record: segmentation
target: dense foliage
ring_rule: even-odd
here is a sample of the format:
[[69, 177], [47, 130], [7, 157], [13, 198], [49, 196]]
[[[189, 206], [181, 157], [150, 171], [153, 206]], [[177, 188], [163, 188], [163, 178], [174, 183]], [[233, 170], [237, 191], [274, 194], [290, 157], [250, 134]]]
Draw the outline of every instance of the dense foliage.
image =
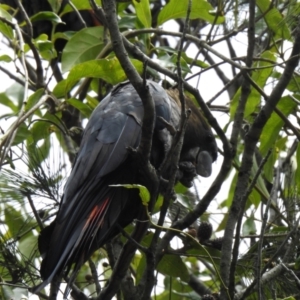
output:
[[[134, 225], [129, 225], [123, 233], [94, 254], [91, 260], [81, 268], [72, 291], [73, 299], [109, 299], [114, 296], [118, 299], [168, 299], [299, 299], [299, 206], [300, 168], [299, 127], [300, 79], [299, 75], [300, 31], [299, 17], [300, 5], [297, 1], [281, 1], [257, 0], [241, 1], [169, 0], [96, 1], [80, 0], [67, 1], [47, 0], [24, 1], [0, 0], [0, 31], [2, 35], [0, 58], [1, 95], [0, 186], [0, 297], [4, 299], [26, 299], [31, 295], [28, 288], [40, 283], [40, 258], [37, 248], [37, 236], [41, 229], [52, 220], [56, 213], [65, 181], [79, 145], [82, 129], [93, 110], [114, 85], [128, 79], [139, 89], [143, 81], [138, 75], [160, 81], [167, 87], [176, 84], [199, 105], [218, 139], [219, 155], [211, 181], [195, 180], [195, 188], [191, 192], [179, 184], [174, 186], [178, 201], [173, 201], [172, 191], [158, 198], [151, 216], [151, 226], [140, 245], [133, 245], [133, 260], [117, 262], [117, 258], [131, 233]], [[57, 299], [47, 288], [36, 297], [40, 299]], [[8, 87], [3, 86], [3, 82], [10, 82]]]

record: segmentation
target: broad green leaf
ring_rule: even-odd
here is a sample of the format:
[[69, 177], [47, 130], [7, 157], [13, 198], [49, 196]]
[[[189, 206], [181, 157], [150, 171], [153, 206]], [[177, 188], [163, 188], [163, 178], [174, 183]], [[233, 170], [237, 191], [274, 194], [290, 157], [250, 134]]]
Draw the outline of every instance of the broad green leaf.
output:
[[[82, 63], [73, 67], [69, 74], [67, 78], [67, 83], [66, 87], [67, 91], [74, 86], [77, 82], [79, 80], [86, 77], [95, 78], [100, 78], [113, 85], [114, 85], [123, 81], [127, 78], [117, 58], [113, 58], [111, 59], [103, 59], [90, 61]], [[141, 74], [143, 69], [143, 65], [140, 61], [132, 59], [131, 61], [139, 73]]]
[[165, 275], [168, 275], [172, 277], [178, 277], [182, 280], [186, 282], [188, 281], [189, 277], [189, 275], [188, 270], [185, 264], [182, 260], [180, 256], [167, 254], [163, 256], [157, 267], [157, 270], [161, 273]]
[[9, 55], [5, 54], [0, 56], [0, 61], [7, 62], [8, 62], [8, 63], [12, 61], [12, 59]]
[[[28, 259], [29, 258], [33, 256], [35, 250], [37, 250], [37, 236], [34, 236], [31, 232], [25, 236], [19, 243], [19, 250], [24, 257]], [[38, 252], [36, 251], [36, 255], [35, 256], [37, 257]]]
[[93, 110], [99, 105], [99, 101], [96, 99], [88, 95], [87, 94], [86, 98], [88, 106]]
[[137, 184], [119, 184], [115, 185], [109, 185], [112, 187], [123, 187], [129, 189], [133, 189], [131, 188], [137, 189], [139, 190], [139, 194], [141, 198], [143, 205], [147, 206], [150, 200], [150, 194], [147, 188], [144, 186]]
[[[0, 22], [0, 32], [6, 36], [8, 38], [12, 40], [14, 37], [13, 31], [12, 27], [11, 27], [7, 24], [1, 21]], [[0, 6], [0, 16], [5, 19], [11, 22], [12, 21], [12, 17], [4, 8]]]
[[18, 112], [18, 108], [14, 103], [7, 95], [6, 93], [0, 93], [0, 104], [10, 108], [14, 113], [17, 113]]
[[[282, 37], [287, 40], [291, 40], [292, 39], [290, 31], [282, 14], [277, 8], [272, 5], [272, 1], [268, 0], [257, 0], [256, 3], [264, 17], [265, 20], [269, 28], [275, 33], [276, 37]], [[269, 8], [272, 7], [271, 9]]]
[[150, 8], [149, 4], [149, 0], [135, 0], [131, 1], [133, 2], [136, 12], [138, 18], [144, 28], [151, 28], [152, 20]]
[[59, 16], [53, 12], [49, 11], [41, 11], [31, 17], [30, 18], [31, 22], [42, 21], [48, 21], [52, 22], [56, 24], [63, 23], [63, 22]]
[[13, 206], [9, 205], [6, 205], [4, 209], [5, 219], [5, 223], [8, 227], [9, 231], [9, 235], [7, 235], [11, 238], [16, 237], [20, 234], [20, 231], [22, 227], [24, 222], [24, 218], [22, 217], [21, 210], [16, 210]]
[[20, 124], [17, 130], [16, 135], [14, 140], [13, 145], [17, 145], [21, 143], [29, 137], [31, 136], [31, 132], [28, 130], [27, 126], [23, 123], [21, 124]]
[[[72, 0], [72, 4], [80, 11], [81, 10], [91, 10], [90, 0]], [[65, 15], [63, 14], [70, 12], [74, 13], [74, 9], [69, 5], [65, 5], [64, 9], [61, 15]], [[101, 1], [99, 0], [95, 0], [95, 3], [101, 6]], [[92, 15], [91, 16], [92, 18]]]
[[76, 99], [72, 98], [67, 100], [66, 101], [66, 102], [74, 107], [80, 111], [85, 117], [89, 118], [92, 112], [92, 109], [86, 104], [81, 101], [80, 101]]
[[[292, 78], [289, 82], [286, 89], [294, 93], [300, 93], [300, 78], [299, 74], [295, 73]], [[282, 77], [282, 73], [278, 72], [279, 71], [274, 70], [271, 76], [276, 79], [278, 79]]]
[[270, 229], [270, 233], [278, 233], [276, 234], [284, 233], [288, 233], [290, 230], [291, 229], [287, 227], [289, 226], [275, 226]]
[[[279, 137], [279, 133], [282, 128], [283, 124], [284, 126], [284, 121], [274, 112], [273, 112], [270, 118], [267, 122], [262, 132], [260, 139], [260, 151], [263, 156], [265, 156], [270, 148], [273, 147], [274, 144]], [[297, 104], [287, 96], [283, 97], [282, 97], [277, 106], [277, 109], [281, 111], [285, 116], [287, 116], [296, 109]]]
[[188, 190], [188, 188], [183, 185], [179, 182], [175, 185], [175, 190], [176, 194], [185, 194]]
[[5, 23], [1, 21], [0, 22], [0, 33], [1, 33], [6, 36], [9, 40], [13, 40], [14, 38], [14, 36], [13, 31], [11, 27]]
[[61, 6], [61, 2], [63, 1], [52, 0], [48, 0], [48, 1], [51, 6], [53, 12], [58, 13], [59, 10]]
[[[38, 50], [42, 58], [49, 61], [54, 58], [57, 57], [57, 54], [52, 41], [49, 41], [47, 35], [43, 35], [43, 36], [42, 40], [40, 37], [36, 39], [34, 43]], [[47, 37], [46, 38], [46, 39], [43, 38]]]
[[[177, 53], [173, 53], [171, 56], [168, 54], [163, 55], [158, 58], [159, 60], [159, 64], [164, 67], [169, 69], [174, 70], [177, 68], [177, 63], [178, 57]], [[184, 58], [181, 56], [180, 62], [182, 71], [186, 73], [191, 73], [191, 70], [188, 65]]]
[[160, 209], [163, 203], [164, 198], [162, 198], [164, 197], [160, 194], [157, 200], [156, 199], [155, 205], [153, 209], [152, 214], [154, 214], [158, 212], [159, 212]]
[[203, 61], [198, 59], [195, 60], [194, 58], [188, 57], [186, 53], [184, 52], [182, 52], [182, 58], [189, 64], [194, 64], [192, 65], [197, 66], [204, 69], [209, 67], [210, 65]]
[[[197, 66], [201, 68], [206, 68], [210, 66], [210, 65], [203, 61], [198, 59], [195, 60], [194, 58], [188, 57], [186, 53], [184, 52], [181, 54], [183, 59], [189, 64], [192, 64], [192, 62], [194, 66]], [[175, 49], [168, 46], [163, 46], [162, 47], [158, 47], [154, 48], [157, 50], [161, 50], [164, 54], [166, 53], [170, 53], [177, 54], [178, 52], [179, 51]]]
[[[188, 293], [193, 291], [193, 290], [188, 284], [188, 283], [182, 281], [182, 280], [172, 277], [172, 287], [173, 291], [184, 293]], [[186, 263], [188, 262], [190, 263], [197, 268], [199, 260], [197, 258], [191, 257], [190, 258], [186, 258], [183, 260], [185, 264]], [[192, 259], [193, 259], [195, 263], [193, 263], [189, 260]]]
[[121, 29], [136, 29], [137, 17], [134, 15], [125, 15], [119, 20], [118, 25], [118, 27]]
[[46, 121], [42, 120], [37, 120], [39, 121], [34, 122], [30, 129], [31, 135], [32, 133], [32, 138], [34, 142], [35, 143], [39, 141], [48, 137], [51, 132], [50, 129], [51, 126], [53, 126], [52, 124]]
[[139, 259], [139, 263], [136, 270], [136, 284], [139, 284], [140, 280], [141, 280], [145, 269], [147, 265], [146, 260], [146, 258], [144, 254], [143, 254], [140, 260]]
[[103, 47], [103, 27], [93, 27], [91, 28], [85, 28], [73, 35], [66, 45], [63, 51], [62, 58], [62, 73], [69, 71], [72, 67], [81, 63], [95, 59], [100, 52]]
[[[39, 101], [43, 95], [45, 91], [45, 90], [46, 89], [42, 88], [40, 89], [35, 92], [29, 97], [26, 105], [25, 110], [26, 111], [30, 110], [35, 104], [39, 102]], [[40, 115], [40, 113], [37, 114]]]
[[256, 226], [255, 221], [253, 213], [251, 216], [247, 218], [243, 225], [242, 230], [242, 234], [245, 235], [251, 235], [256, 234]]
[[18, 109], [17, 113], [19, 110], [22, 106], [23, 105], [24, 93], [24, 87], [19, 84], [15, 82], [13, 84], [6, 89], [5, 94], [15, 103], [17, 103]]
[[252, 206], [250, 205], [254, 205], [256, 209], [257, 209], [259, 205], [260, 205], [262, 200], [267, 199], [265, 195], [267, 194], [261, 190], [258, 185], [259, 184], [256, 184], [254, 189], [251, 192], [248, 198], [246, 203], [245, 210], [249, 209]]
[[63, 32], [55, 32], [53, 36], [52, 34], [52, 39], [53, 43], [58, 39], [62, 39], [68, 41], [76, 34], [76, 32], [70, 31], [67, 31]]
[[[170, 19], [186, 18], [188, 5], [189, 0], [183, 0], [179, 1], [175, 0], [171, 0], [170, 2], [166, 4], [159, 14], [157, 22], [159, 27], [161, 25]], [[198, 0], [196, 1], [192, 1], [192, 5], [191, 10], [190, 19], [197, 19], [197, 18], [205, 20], [211, 23], [215, 22], [215, 18], [211, 12], [213, 8], [207, 1], [203, 0]], [[221, 16], [216, 19], [217, 24], [224, 23], [225, 18]]]
[[6, 9], [4, 9], [5, 7], [5, 5], [0, 4], [0, 16], [5, 19], [11, 22], [13, 20], [12, 16], [8, 13]]
[[56, 84], [56, 85], [53, 90], [53, 94], [54, 94], [56, 98], [64, 98], [66, 95], [66, 91], [67, 79], [64, 79], [62, 80]]
[[[254, 82], [256, 82], [259, 87], [263, 89], [273, 69], [273, 66], [269, 68], [264, 68], [271, 65], [271, 63], [266, 61], [259, 61], [254, 64], [254, 68], [258, 68], [257, 70], [253, 71], [251, 77]], [[252, 121], [250, 115], [258, 109], [260, 105], [261, 101], [261, 95], [256, 89], [252, 87], [250, 94], [248, 97], [244, 113], [244, 117], [250, 121]], [[230, 106], [230, 117], [232, 121], [234, 117], [239, 103], [241, 95], [241, 88], [239, 88], [232, 100]], [[275, 60], [274, 53], [269, 51], [265, 51], [261, 57], [266, 60]]]

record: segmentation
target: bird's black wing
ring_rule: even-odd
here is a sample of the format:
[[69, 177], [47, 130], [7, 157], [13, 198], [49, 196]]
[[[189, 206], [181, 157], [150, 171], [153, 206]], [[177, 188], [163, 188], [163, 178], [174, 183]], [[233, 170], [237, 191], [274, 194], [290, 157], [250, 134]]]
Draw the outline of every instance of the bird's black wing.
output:
[[[109, 239], [115, 226], [118, 221], [124, 226], [131, 222], [134, 217], [130, 216], [136, 208], [136, 203], [125, 207], [130, 197], [137, 198], [136, 191], [123, 188], [114, 188], [108, 186], [114, 184], [135, 183], [136, 170], [131, 168], [128, 147], [136, 148], [139, 144], [141, 133], [141, 126], [144, 112], [142, 102], [133, 87], [128, 82], [118, 86], [101, 102], [92, 115], [85, 130], [79, 151], [74, 166], [66, 184], [63, 197], [57, 217], [53, 223], [42, 231], [39, 240], [39, 247], [43, 260], [41, 268], [41, 274], [44, 281], [38, 288], [39, 290], [51, 282], [52, 278], [66, 267], [70, 268], [73, 262], [79, 268], [93, 252]], [[148, 82], [155, 103], [156, 115], [170, 121], [171, 109], [170, 100], [164, 90], [157, 84], [153, 82]], [[157, 120], [156, 129], [162, 129], [164, 125]], [[123, 219], [119, 220], [122, 211]]]

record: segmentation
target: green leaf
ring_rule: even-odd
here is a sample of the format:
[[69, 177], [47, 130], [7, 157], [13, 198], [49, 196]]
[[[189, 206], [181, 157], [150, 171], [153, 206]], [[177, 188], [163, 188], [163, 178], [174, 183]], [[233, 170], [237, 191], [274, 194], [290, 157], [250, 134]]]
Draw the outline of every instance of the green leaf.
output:
[[[167, 4], [166, 4], [159, 14], [157, 22], [159, 27], [161, 25], [170, 19], [186, 18], [188, 5], [189, 0], [182, 0], [178, 1], [176, 0], [172, 0]], [[207, 21], [211, 23], [215, 22], [215, 17], [209, 12], [213, 11], [213, 7], [205, 0], [198, 0], [196, 1], [192, 1], [192, 5], [191, 9], [190, 18], [191, 20], [199, 18]], [[225, 18], [221, 16], [217, 18], [216, 23], [219, 24], [224, 22]]]
[[[32, 257], [32, 255], [33, 255], [37, 245], [37, 237], [35, 236], [30, 232], [30, 234], [27, 234], [19, 243], [19, 250], [22, 254], [23, 257], [28, 258]], [[37, 256], [37, 250], [35, 256]]]
[[[73, 67], [69, 74], [67, 78], [67, 83], [66, 87], [67, 91], [74, 86], [76, 82], [82, 78], [87, 77], [96, 78], [100, 78], [109, 83], [114, 85], [123, 81], [126, 80], [126, 76], [117, 58], [110, 59], [103, 59], [90, 61], [82, 63]], [[143, 69], [143, 65], [140, 61], [132, 59], [131, 61], [139, 73], [141, 74]]]
[[188, 57], [186, 53], [184, 52], [182, 52], [182, 57], [188, 64], [192, 64], [193, 62], [193, 66], [194, 65], [204, 69], [209, 67], [210, 65], [205, 62], [201, 60]]
[[[83, 10], [91, 10], [91, 6], [89, 0], [72, 0], [72, 4], [75, 6], [78, 11]], [[69, 5], [65, 5], [64, 9], [61, 15], [63, 15], [69, 12], [73, 12], [74, 14], [74, 9]], [[101, 1], [99, 0], [97, 0], [94, 2], [100, 6], [101, 6]]]
[[129, 189], [135, 188], [139, 189], [139, 194], [141, 198], [143, 205], [147, 206], [150, 200], [150, 194], [147, 188], [144, 186], [137, 184], [119, 184], [115, 185], [110, 185], [110, 187], [123, 187]]
[[103, 40], [103, 27], [92, 27], [90, 28], [85, 28], [81, 30], [72, 36], [66, 45], [63, 51], [62, 58], [62, 73], [69, 71], [72, 67], [81, 63], [95, 59], [100, 52], [104, 45]]
[[251, 235], [256, 234], [256, 226], [255, 221], [253, 213], [251, 216], [247, 218], [247, 219], [244, 223], [242, 229], [242, 234], [245, 235]]
[[7, 96], [8, 97], [13, 101], [17, 103], [18, 103], [18, 109], [17, 111], [18, 113], [23, 104], [24, 94], [24, 87], [19, 84], [15, 82], [12, 85], [7, 88], [5, 92]]
[[1, 21], [0, 22], [0, 32], [8, 38], [8, 39], [13, 40], [14, 38], [14, 36], [13, 31], [11, 27], [5, 23]]
[[89, 118], [92, 112], [92, 109], [86, 104], [81, 101], [77, 100], [78, 99], [70, 98], [72, 99], [68, 99], [66, 102], [74, 107], [80, 111], [85, 117]]
[[12, 16], [8, 13], [6, 9], [4, 9], [5, 7], [5, 5], [0, 4], [0, 17], [1, 17], [11, 22], [13, 20]]
[[[49, 4], [50, 4], [52, 9], [51, 10], [56, 13], [58, 13], [59, 10], [61, 6], [61, 2], [63, 1], [52, 0], [48, 0]], [[66, 6], [68, 6], [67, 4]]]
[[136, 284], [139, 284], [140, 280], [141, 280], [145, 269], [147, 265], [146, 258], [145, 254], [142, 254], [141, 259], [140, 257], [139, 263], [136, 270]]
[[168, 275], [172, 277], [178, 277], [182, 280], [186, 282], [188, 282], [189, 277], [189, 273], [187, 268], [185, 264], [182, 260], [180, 256], [167, 254], [163, 256], [157, 267], [157, 270], [164, 275]]
[[[160, 65], [166, 68], [168, 68], [172, 70], [175, 70], [177, 67], [177, 63], [178, 57], [177, 53], [173, 53], [170, 57], [169, 53], [159, 57]], [[180, 62], [182, 71], [186, 73], [191, 73], [191, 69], [189, 67], [187, 63], [183, 57], [181, 57]]]
[[134, 15], [124, 15], [118, 22], [118, 27], [121, 29], [136, 29], [137, 17]]
[[4, 106], [8, 107], [15, 113], [19, 112], [18, 111], [18, 106], [14, 104], [14, 102], [8, 97], [6, 93], [0, 93], [0, 104], [4, 105]]
[[34, 123], [30, 129], [30, 131], [32, 135], [33, 142], [36, 143], [41, 140], [46, 138], [50, 135], [51, 131], [50, 128], [52, 125], [51, 123], [41, 120], [39, 120], [35, 122]]
[[135, 0], [131, 1], [133, 2], [136, 12], [138, 18], [144, 28], [151, 28], [152, 20], [150, 8], [149, 4], [149, 0]]
[[[287, 40], [291, 40], [292, 39], [290, 31], [282, 14], [277, 8], [272, 5], [272, 1], [268, 0], [256, 0], [256, 4], [259, 8], [260, 9], [269, 28], [276, 34], [276, 38], [275, 39], [279, 37], [281, 38], [282, 37]], [[272, 7], [271, 9], [269, 8]]]
[[31, 22], [42, 21], [49, 21], [55, 23], [55, 24], [64, 23], [58, 15], [53, 12], [49, 11], [41, 11], [43, 12], [39, 12], [31, 17], [30, 18]]
[[23, 123], [21, 124], [20, 124], [17, 130], [17, 132], [14, 140], [13, 145], [17, 145], [21, 143], [25, 140], [28, 139], [29, 136], [31, 136], [31, 132], [28, 130], [27, 126]]
[[22, 216], [21, 211], [16, 210], [13, 206], [9, 205], [7, 205], [4, 209], [5, 219], [5, 223], [8, 227], [9, 231], [9, 234], [10, 238], [16, 237], [20, 234], [20, 230], [23, 225], [24, 221], [23, 217]]
[[34, 40], [34, 43], [36, 47], [37, 47], [39, 52], [43, 59], [48, 60], [48, 61], [56, 57], [57, 55], [56, 51], [54, 47], [53, 42], [48, 40], [48, 36], [45, 34], [43, 34]]
[[[0, 22], [0, 32], [6, 36], [7, 38], [12, 40], [14, 37], [13, 31], [12, 27], [5, 23], [1, 21]], [[8, 21], [12, 22], [12, 17], [4, 8], [0, 6], [0, 16]]]
[[154, 214], [158, 212], [159, 212], [160, 209], [163, 203], [164, 197], [160, 194], [158, 198], [155, 203], [155, 205], [153, 209], [152, 214]]
[[89, 95], [87, 95], [86, 98], [88, 106], [93, 110], [99, 105], [99, 101], [98, 100], [94, 98]]
[[[25, 109], [26, 112], [32, 108], [35, 104], [39, 102], [39, 101], [43, 95], [45, 91], [45, 90], [46, 89], [42, 88], [38, 90], [31, 95], [28, 99]], [[39, 114], [40, 116], [40, 113]]]
[[67, 79], [64, 79], [62, 80], [56, 84], [56, 85], [53, 90], [53, 94], [54, 94], [56, 98], [64, 98], [66, 95], [66, 91]]
[[5, 54], [0, 56], [0, 61], [7, 62], [8, 62], [8, 63], [12, 61], [12, 59], [9, 55]]
[[[265, 156], [270, 148], [273, 147], [274, 144], [279, 137], [279, 133], [282, 128], [284, 124], [284, 121], [274, 112], [273, 112], [270, 118], [267, 122], [262, 132], [260, 139], [260, 151], [263, 156]], [[284, 96], [286, 97], [282, 97], [277, 106], [277, 109], [281, 111], [285, 116], [287, 116], [296, 109], [297, 104], [292, 100], [291, 100], [289, 96]]]

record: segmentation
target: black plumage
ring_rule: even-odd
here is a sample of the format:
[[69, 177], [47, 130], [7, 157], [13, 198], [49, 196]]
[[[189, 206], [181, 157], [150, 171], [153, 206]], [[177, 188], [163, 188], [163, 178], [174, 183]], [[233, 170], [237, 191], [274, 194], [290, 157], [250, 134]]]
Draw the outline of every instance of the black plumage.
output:
[[[138, 148], [141, 137], [141, 128], [144, 112], [143, 104], [137, 93], [131, 84], [127, 82], [119, 85], [103, 100], [93, 113], [84, 132], [79, 151], [71, 173], [65, 186], [64, 193], [57, 216], [53, 223], [42, 231], [39, 238], [39, 249], [43, 259], [41, 267], [41, 275], [44, 282], [36, 288], [35, 292], [51, 282], [54, 276], [64, 270], [69, 271], [74, 263], [75, 274], [80, 267], [92, 254], [96, 250], [102, 246], [119, 232], [118, 225], [125, 227], [136, 218], [142, 205], [137, 190], [132, 189], [109, 187], [113, 184], [127, 184], [138, 183], [143, 184], [140, 174], [139, 167], [127, 148]], [[211, 162], [215, 160], [217, 155], [217, 148], [215, 140], [209, 127], [198, 109], [191, 100], [187, 99], [187, 107], [191, 109], [192, 113], [189, 119], [180, 158], [178, 178], [183, 184], [189, 186], [196, 173], [205, 176], [209, 176], [211, 172]], [[151, 161], [154, 167], [158, 168], [171, 146], [172, 137], [161, 118], [177, 129], [180, 119], [180, 103], [176, 91], [167, 92], [155, 82], [148, 81], [150, 92], [154, 100], [156, 116], [151, 155]]]

